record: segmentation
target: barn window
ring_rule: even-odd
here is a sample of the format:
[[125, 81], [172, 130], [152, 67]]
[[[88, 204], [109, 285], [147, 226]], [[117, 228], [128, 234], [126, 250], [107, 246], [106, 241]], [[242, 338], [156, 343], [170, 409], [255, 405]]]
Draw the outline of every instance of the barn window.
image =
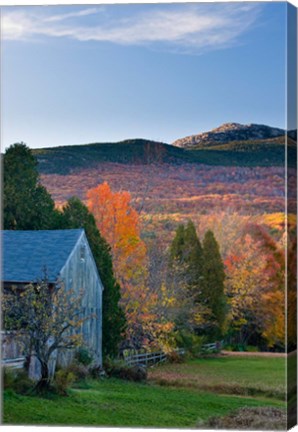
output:
[[84, 262], [85, 261], [86, 249], [85, 245], [82, 245], [80, 249], [80, 258], [81, 262]]

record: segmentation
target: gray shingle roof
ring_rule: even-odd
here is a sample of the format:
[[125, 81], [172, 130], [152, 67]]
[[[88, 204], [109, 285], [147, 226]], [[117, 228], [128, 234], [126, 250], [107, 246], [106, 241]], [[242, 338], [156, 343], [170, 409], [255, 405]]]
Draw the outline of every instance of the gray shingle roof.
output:
[[44, 268], [46, 268], [49, 282], [55, 282], [60, 271], [65, 264], [70, 254], [84, 230], [82, 229], [73, 229], [71, 230], [52, 230], [30, 231], [1, 231], [2, 235], [2, 272], [1, 279], [5, 282], [35, 282], [43, 277]]

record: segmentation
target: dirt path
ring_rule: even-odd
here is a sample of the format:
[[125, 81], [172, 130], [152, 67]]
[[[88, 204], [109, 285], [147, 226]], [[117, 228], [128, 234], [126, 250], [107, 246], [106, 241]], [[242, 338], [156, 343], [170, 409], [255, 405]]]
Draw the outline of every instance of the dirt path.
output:
[[229, 356], [248, 357], [248, 356], [265, 357], [280, 357], [278, 358], [286, 357], [286, 354], [284, 353], [263, 352], [237, 352], [221, 350], [221, 354]]

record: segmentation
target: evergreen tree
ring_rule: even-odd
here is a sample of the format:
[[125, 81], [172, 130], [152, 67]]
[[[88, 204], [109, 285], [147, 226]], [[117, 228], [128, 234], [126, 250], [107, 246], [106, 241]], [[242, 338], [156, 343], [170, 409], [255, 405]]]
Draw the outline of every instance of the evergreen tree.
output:
[[170, 247], [169, 271], [172, 276], [168, 279], [181, 288], [176, 294], [181, 300], [180, 309], [180, 313], [177, 318], [176, 323], [180, 329], [193, 332], [198, 331], [206, 319], [206, 308], [202, 305], [201, 300], [203, 277], [203, 254], [202, 247], [198, 238], [195, 227], [192, 221], [189, 221], [186, 226], [180, 224], [177, 229], [176, 234]]
[[216, 338], [221, 337], [225, 320], [226, 312], [226, 303], [224, 291], [224, 278], [225, 280], [224, 265], [220, 253], [218, 244], [212, 231], [208, 230], [204, 236], [203, 245], [203, 253], [204, 263], [203, 274], [204, 280], [203, 297], [206, 305], [211, 311], [213, 320], [213, 324], [208, 333], [211, 337]]
[[177, 227], [176, 234], [170, 248], [170, 263], [173, 267], [174, 262], [180, 270], [180, 272], [184, 272], [184, 280], [185, 280], [191, 295], [195, 294], [197, 297], [200, 292], [200, 285], [202, 280], [203, 254], [202, 247], [198, 238], [195, 227], [192, 221], [188, 221], [186, 227], [182, 224]]
[[184, 262], [187, 263], [187, 267], [189, 282], [189, 287], [193, 295], [196, 302], [199, 302], [202, 287], [203, 259], [203, 252], [201, 244], [199, 239], [197, 235], [195, 227], [192, 221], [189, 221], [184, 231]]
[[49, 229], [55, 228], [58, 216], [58, 212], [55, 208], [55, 204], [47, 190], [39, 183], [39, 175], [37, 169], [37, 161], [28, 147], [23, 143], [18, 143], [9, 147], [6, 151], [3, 157], [3, 221], [4, 229], [28, 230]]
[[97, 228], [94, 216], [89, 211], [87, 207], [76, 197], [71, 197], [63, 208], [63, 212], [65, 228], [84, 228], [99, 273], [104, 287], [103, 296], [103, 356], [116, 356], [118, 352], [118, 346], [122, 338], [121, 335], [125, 328], [125, 316], [123, 310], [119, 307], [120, 295], [120, 287], [114, 276], [110, 247], [102, 236]]
[[170, 260], [171, 262], [176, 261], [181, 262], [183, 261], [184, 249], [184, 238], [185, 228], [183, 224], [180, 224], [177, 229], [176, 232], [175, 236], [170, 247]]

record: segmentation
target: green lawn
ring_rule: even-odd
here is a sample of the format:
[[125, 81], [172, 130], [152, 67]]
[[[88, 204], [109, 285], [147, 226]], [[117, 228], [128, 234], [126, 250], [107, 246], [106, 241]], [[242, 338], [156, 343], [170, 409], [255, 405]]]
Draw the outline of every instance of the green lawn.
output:
[[[151, 369], [148, 384], [142, 384], [113, 379], [93, 380], [88, 382], [86, 388], [72, 388], [68, 397], [53, 396], [49, 399], [17, 395], [10, 390], [4, 391], [3, 404], [3, 424], [75, 425], [110, 426], [191, 428], [213, 416], [224, 416], [236, 409], [243, 407], [270, 406], [284, 409], [284, 403], [281, 397], [284, 386], [284, 359], [252, 358], [219, 358], [193, 360], [183, 364], [167, 364]], [[252, 396], [246, 396], [244, 391], [236, 391], [232, 394], [225, 394], [227, 386], [238, 388], [256, 388], [260, 391]], [[155, 384], [159, 379], [163, 385]]]
[[267, 401], [241, 397], [220, 395], [189, 389], [180, 389], [163, 387], [150, 384], [140, 384], [111, 379], [101, 381], [91, 381], [88, 389], [72, 389], [69, 397], [57, 397], [50, 399], [16, 395], [8, 391], [4, 392], [3, 405], [3, 423], [8, 424], [88, 425], [121, 426], [179, 427], [194, 427], [200, 421], [215, 415], [225, 415], [231, 410], [246, 406], [251, 406], [269, 405], [279, 407], [284, 405], [277, 400]]
[[177, 387], [191, 387], [203, 390], [215, 391], [218, 393], [223, 393], [245, 395], [262, 395], [277, 398], [281, 400], [285, 400], [285, 358], [253, 357], [255, 356], [241, 357], [234, 357], [222, 356], [224, 357], [205, 358], [193, 360], [183, 364], [168, 364], [162, 365], [151, 370], [149, 375], [150, 379], [160, 384], [166, 385], [170, 384]]

